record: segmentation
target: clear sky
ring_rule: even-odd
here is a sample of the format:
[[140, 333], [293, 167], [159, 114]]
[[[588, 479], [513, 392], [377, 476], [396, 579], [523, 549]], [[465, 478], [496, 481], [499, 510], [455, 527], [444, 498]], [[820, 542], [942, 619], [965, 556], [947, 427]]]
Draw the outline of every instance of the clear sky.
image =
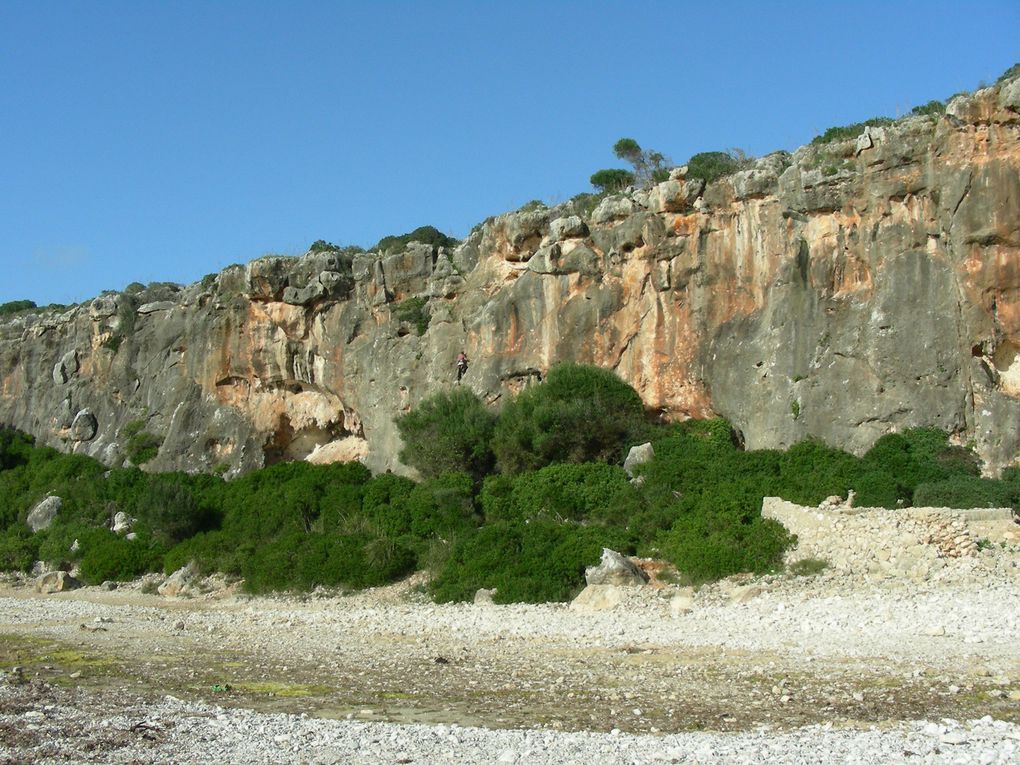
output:
[[753, 155], [795, 148], [826, 128], [881, 115], [896, 116], [919, 104], [989, 83], [1020, 58], [1020, 2], [882, 2], [555, 2], [200, 2], [0, 0], [0, 301], [77, 302], [136, 281], [194, 281], [227, 265], [270, 253], [301, 254], [314, 239], [366, 246], [426, 224], [462, 238], [475, 223], [536, 198], [553, 204], [590, 189], [587, 178], [599, 168], [619, 166], [610, 146], [624, 135], [681, 163], [695, 152], [738, 147]]

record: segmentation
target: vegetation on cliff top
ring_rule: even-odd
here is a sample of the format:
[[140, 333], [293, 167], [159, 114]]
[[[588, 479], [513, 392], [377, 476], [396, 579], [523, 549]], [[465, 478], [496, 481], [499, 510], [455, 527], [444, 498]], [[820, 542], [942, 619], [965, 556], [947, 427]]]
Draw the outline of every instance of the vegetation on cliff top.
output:
[[[937, 430], [917, 429], [883, 437], [861, 458], [810, 440], [783, 451], [743, 451], [725, 420], [659, 425], [646, 422], [637, 393], [605, 370], [563, 364], [496, 415], [463, 387], [431, 397], [399, 420], [407, 460], [423, 474], [420, 482], [390, 474], [372, 475], [361, 464], [280, 463], [227, 482], [214, 475], [147, 474], [133, 467], [109, 469], [91, 458], [38, 447], [26, 435], [0, 428], [0, 568], [27, 570], [39, 559], [63, 568], [77, 567], [87, 583], [130, 578], [155, 569], [169, 572], [193, 560], [200, 570], [241, 576], [251, 592], [334, 586], [357, 588], [387, 583], [418, 568], [432, 571], [431, 593], [438, 601], [470, 599], [479, 587], [496, 588], [499, 602], [565, 600], [583, 586], [584, 567], [596, 564], [602, 547], [669, 560], [690, 583], [737, 573], [777, 571], [790, 538], [781, 526], [760, 516], [762, 497], [776, 495], [808, 506], [854, 488], [859, 505], [893, 507], [908, 505], [1020, 507], [1020, 470], [1007, 470], [1001, 481], [979, 478], [976, 456]], [[51, 527], [33, 534], [25, 522], [29, 511], [47, 496], [59, 496], [63, 504]], [[631, 482], [620, 464], [630, 444], [651, 440], [656, 455], [638, 470], [641, 482]], [[135, 518], [133, 539], [113, 533], [111, 520], [118, 511]]]

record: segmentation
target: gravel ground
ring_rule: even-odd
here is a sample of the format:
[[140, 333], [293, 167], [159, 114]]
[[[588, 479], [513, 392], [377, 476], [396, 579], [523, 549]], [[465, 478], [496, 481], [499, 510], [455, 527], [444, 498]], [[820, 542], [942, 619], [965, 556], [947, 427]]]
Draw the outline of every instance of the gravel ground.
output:
[[[997, 547], [946, 569], [937, 579], [921, 583], [831, 576], [725, 582], [697, 591], [691, 611], [673, 615], [669, 590], [635, 589], [623, 605], [609, 612], [578, 613], [563, 605], [521, 606], [434, 605], [420, 600], [410, 585], [353, 595], [250, 599], [227, 591], [177, 602], [142, 593], [138, 584], [113, 591], [91, 588], [42, 597], [10, 580], [0, 594], [0, 762], [25, 763], [472, 763], [803, 762], [1020, 763], [1020, 554]], [[741, 604], [731, 598], [738, 586], [753, 597]]]

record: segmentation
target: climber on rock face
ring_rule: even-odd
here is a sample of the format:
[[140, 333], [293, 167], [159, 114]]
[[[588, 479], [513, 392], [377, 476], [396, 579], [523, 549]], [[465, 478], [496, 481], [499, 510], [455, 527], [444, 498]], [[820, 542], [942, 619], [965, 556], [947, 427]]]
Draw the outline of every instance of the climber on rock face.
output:
[[463, 350], [458, 355], [456, 360], [457, 372], [457, 382], [459, 382], [466, 372], [468, 368], [468, 359]]

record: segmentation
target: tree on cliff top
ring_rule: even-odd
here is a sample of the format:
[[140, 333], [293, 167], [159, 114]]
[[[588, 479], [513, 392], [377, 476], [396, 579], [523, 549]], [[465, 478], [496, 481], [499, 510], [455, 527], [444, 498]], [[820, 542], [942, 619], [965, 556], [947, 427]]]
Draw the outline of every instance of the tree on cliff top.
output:
[[635, 176], [638, 182], [643, 185], [648, 185], [668, 180], [668, 158], [658, 151], [642, 149], [638, 142], [632, 138], [621, 138], [613, 146], [614, 154], [619, 158], [630, 163], [633, 167]]

